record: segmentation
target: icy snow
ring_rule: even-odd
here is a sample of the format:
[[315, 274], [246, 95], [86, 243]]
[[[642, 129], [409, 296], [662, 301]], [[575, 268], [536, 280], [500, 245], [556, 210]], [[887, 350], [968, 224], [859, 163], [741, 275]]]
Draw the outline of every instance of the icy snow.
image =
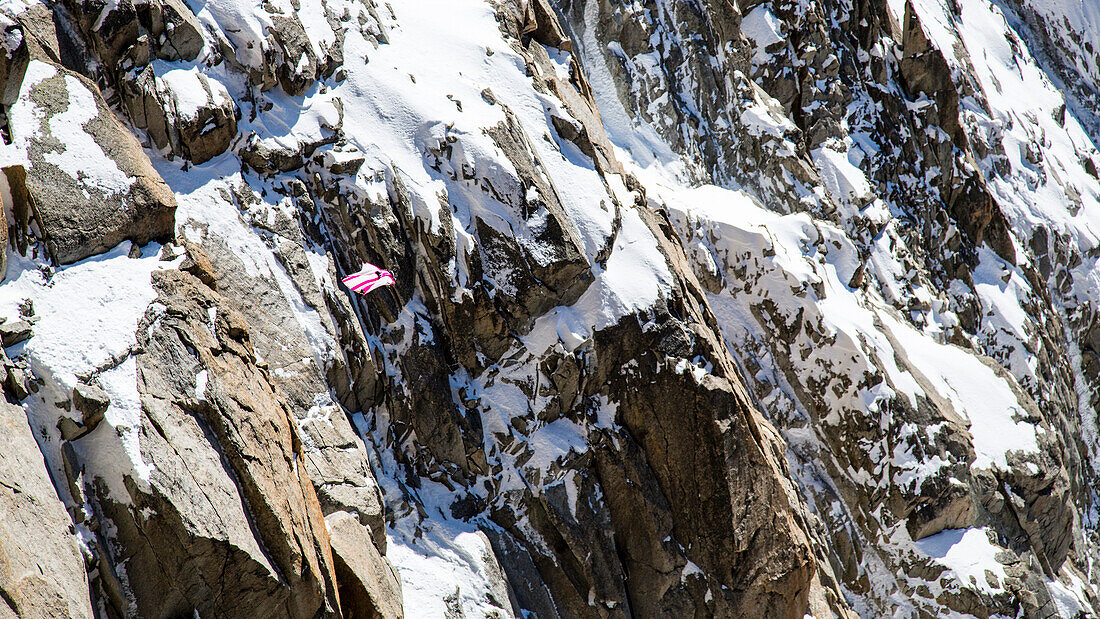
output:
[[[885, 370], [893, 387], [915, 405], [925, 391], [909, 371], [896, 365], [895, 349], [907, 357], [912, 370], [918, 372], [957, 413], [970, 421], [977, 457], [974, 466], [1007, 468], [1008, 451], [1036, 452], [1038, 448], [1035, 426], [1015, 418], [1027, 416], [1011, 385], [973, 354], [951, 345], [941, 344], [903, 323], [871, 299], [845, 285], [854, 269], [854, 252], [843, 250], [845, 237], [825, 223], [812, 224], [805, 214], [782, 216], [763, 210], [748, 195], [714, 187], [700, 188], [659, 193], [674, 213], [684, 213], [672, 219], [683, 229], [691, 229], [691, 220], [710, 229], [718, 255], [732, 257], [748, 250], [767, 258], [787, 276], [774, 280], [767, 276], [754, 281], [752, 293], [733, 294], [740, 303], [749, 302], [755, 294], [783, 304], [794, 303], [812, 311], [803, 314], [803, 321], [810, 322], [815, 314], [820, 316], [826, 329], [834, 338], [829, 347], [812, 346], [799, 366], [802, 380], [809, 380], [825, 368], [834, 375], [860, 376], [865, 367], [875, 371], [868, 361], [855, 362], [871, 354]], [[751, 333], [762, 328], [747, 307], [737, 310], [729, 300], [711, 295], [712, 306], [727, 337], [739, 332]], [[834, 398], [837, 405], [864, 408], [876, 398], [893, 395], [880, 389], [880, 394], [853, 394], [853, 399]], [[792, 284], [820, 282], [824, 296], [791, 297]], [[842, 250], [834, 249], [822, 260], [814, 245], [820, 234], [835, 237]], [[896, 454], [895, 465], [910, 469], [910, 474], [934, 472], [933, 462], [914, 469], [903, 454]], [[762, 262], [754, 262], [758, 274], [768, 274]], [[792, 307], [789, 316], [799, 313]]]

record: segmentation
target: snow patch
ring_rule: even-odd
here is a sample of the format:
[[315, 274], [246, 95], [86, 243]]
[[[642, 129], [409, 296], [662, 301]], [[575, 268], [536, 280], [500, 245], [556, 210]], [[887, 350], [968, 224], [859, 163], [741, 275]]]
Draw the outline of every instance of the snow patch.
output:
[[[996, 560], [996, 555], [1004, 550], [990, 542], [987, 528], [970, 528], [968, 529], [949, 529], [914, 542], [918, 549], [953, 572], [959, 582], [989, 593], [995, 593], [1003, 589], [1006, 576], [1004, 566]], [[987, 579], [986, 571], [992, 573], [996, 578], [996, 586]]]

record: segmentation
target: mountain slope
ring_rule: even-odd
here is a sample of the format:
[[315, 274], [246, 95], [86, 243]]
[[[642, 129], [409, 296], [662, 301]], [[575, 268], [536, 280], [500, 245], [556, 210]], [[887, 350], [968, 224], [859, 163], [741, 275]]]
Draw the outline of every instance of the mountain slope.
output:
[[[878, 616], [1086, 616], [1098, 612], [1094, 500], [1098, 477], [1097, 197], [1095, 6], [1014, 2], [710, 2], [531, 0], [101, 2], [5, 3], [3, 197], [9, 222], [6, 280], [0, 286], [7, 400], [19, 405], [39, 450], [23, 463], [34, 492], [3, 503], [51, 524], [36, 570], [58, 575], [51, 590], [29, 582], [22, 518], [0, 525], [1, 590], [12, 615], [41, 616], [59, 608], [101, 616]], [[365, 260], [393, 271], [398, 285], [357, 298], [338, 283]], [[20, 468], [4, 465], [2, 487], [15, 488]]]

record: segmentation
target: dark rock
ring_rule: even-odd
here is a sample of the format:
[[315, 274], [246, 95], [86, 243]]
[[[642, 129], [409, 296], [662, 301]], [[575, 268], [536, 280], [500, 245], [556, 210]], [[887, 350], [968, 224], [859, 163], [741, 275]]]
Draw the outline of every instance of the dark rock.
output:
[[274, 42], [273, 49], [277, 49], [281, 60], [274, 64], [279, 82], [285, 92], [293, 96], [301, 95], [316, 81], [318, 74], [318, 60], [314, 52], [308, 36], [296, 12], [292, 12], [287, 15], [272, 15], [272, 25], [268, 30], [270, 39]]
[[27, 387], [27, 380], [25, 372], [20, 368], [12, 366], [6, 369], [6, 379], [4, 385], [7, 391], [15, 401], [21, 401], [29, 396], [30, 392]]
[[77, 17], [77, 25], [91, 44], [100, 60], [111, 70], [126, 70], [135, 65], [143, 65], [154, 58], [170, 61], [195, 59], [204, 47], [202, 24], [183, 0], [153, 0], [149, 2], [121, 2], [106, 6], [91, 0], [69, 0], [65, 3]]
[[68, 417], [63, 416], [58, 420], [57, 427], [61, 434], [62, 439], [66, 441], [74, 441], [84, 436], [90, 432], [90, 429], [78, 422]]

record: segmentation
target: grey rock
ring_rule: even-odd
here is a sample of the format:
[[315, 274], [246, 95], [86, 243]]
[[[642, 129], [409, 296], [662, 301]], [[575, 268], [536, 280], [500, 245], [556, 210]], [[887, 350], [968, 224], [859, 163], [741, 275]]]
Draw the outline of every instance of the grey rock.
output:
[[[339, 358], [328, 368], [317, 367], [311, 345], [286, 298], [272, 278], [251, 274], [238, 256], [216, 237], [208, 237], [201, 246], [186, 244], [189, 259], [196, 265], [190, 271], [201, 278], [217, 280], [220, 297], [250, 324], [249, 342], [272, 370], [271, 378], [288, 400], [294, 412], [303, 419], [301, 427], [305, 464], [325, 514], [343, 510], [354, 513], [370, 530], [376, 546], [385, 554], [386, 542], [381, 491], [374, 479], [362, 440], [356, 434], [343, 410], [334, 402], [324, 404], [321, 417], [306, 418], [317, 404], [315, 396], [329, 392], [327, 381], [348, 373], [348, 358]], [[298, 236], [296, 242], [284, 241], [279, 244], [278, 258], [311, 307], [329, 308], [330, 299], [317, 285]], [[335, 319], [323, 317], [323, 325], [334, 334], [340, 326]], [[291, 221], [289, 226], [276, 226], [287, 235], [299, 235], [297, 228]]]
[[111, 403], [109, 395], [101, 389], [93, 385], [79, 384], [73, 390], [73, 404], [76, 410], [82, 413], [84, 425], [93, 430], [100, 422]]
[[337, 581], [345, 617], [359, 619], [401, 619], [404, 615], [400, 579], [393, 567], [385, 559], [373, 543], [370, 530], [354, 516], [345, 511], [336, 511], [325, 517], [330, 537]]
[[0, 617], [70, 617], [76, 619], [91, 619], [93, 615], [84, 563], [69, 516], [51, 481], [47, 468], [22, 408], [0, 401], [0, 432], [4, 437], [4, 448], [0, 450], [0, 537], [0, 594], [5, 602], [0, 607]]
[[293, 96], [301, 95], [314, 83], [318, 76], [318, 59], [314, 52], [308, 36], [296, 12], [292, 12], [286, 15], [273, 15], [271, 19], [273, 24], [269, 31], [269, 36], [274, 44], [270, 49], [276, 50], [280, 57], [278, 62], [273, 63], [278, 80], [284, 91]]
[[29, 322], [21, 320], [13, 322], [6, 322], [0, 325], [0, 340], [5, 348], [13, 346], [29, 339], [33, 334], [33, 327]]
[[[199, 72], [176, 70], [171, 81], [155, 74], [151, 64], [142, 70], [128, 73], [123, 86], [124, 98], [130, 117], [138, 127], [145, 128], [156, 145], [197, 164], [203, 163], [227, 150], [237, 133], [237, 109], [235, 103], [223, 85]], [[201, 92], [206, 101], [192, 109], [196, 94]], [[187, 89], [187, 93], [176, 92], [176, 89]]]
[[154, 0], [150, 2], [121, 2], [105, 7], [90, 0], [68, 0], [64, 2], [76, 17], [77, 25], [104, 64], [112, 71], [128, 70], [136, 64], [141, 66], [153, 59], [190, 61], [195, 59], [204, 47], [203, 29], [196, 16], [183, 0]]
[[[173, 232], [176, 203], [174, 195], [154, 169], [138, 142], [107, 106], [97, 87], [84, 77], [52, 64], [32, 60], [28, 69], [43, 79], [24, 83], [19, 96], [27, 105], [14, 108], [9, 119], [14, 138], [26, 141], [30, 164], [26, 171], [25, 190], [13, 191], [13, 196], [27, 198], [29, 203], [12, 205], [15, 212], [29, 213], [41, 229], [53, 259], [64, 265], [107, 250], [127, 239], [141, 245], [156, 239], [169, 238]], [[73, 136], [53, 135], [49, 126], [58, 118], [75, 118], [87, 112], [74, 109], [75, 104], [94, 104], [94, 117], [73, 128], [86, 134], [82, 138], [94, 144], [102, 152], [91, 155], [101, 164], [90, 168], [59, 167], [55, 154], [64, 152]]]

